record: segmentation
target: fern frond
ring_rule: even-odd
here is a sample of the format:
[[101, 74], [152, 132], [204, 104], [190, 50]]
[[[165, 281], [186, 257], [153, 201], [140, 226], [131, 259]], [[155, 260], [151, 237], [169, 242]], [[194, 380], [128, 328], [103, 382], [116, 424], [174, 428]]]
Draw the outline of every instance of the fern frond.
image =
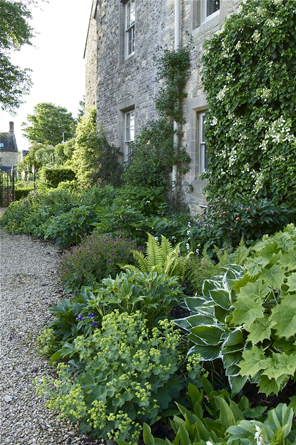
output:
[[123, 270], [128, 271], [139, 273], [141, 272], [140, 269], [132, 265], [120, 265], [120, 266]]
[[152, 270], [152, 267], [161, 265], [162, 263], [162, 259], [161, 248], [158, 243], [154, 236], [148, 233], [147, 250], [147, 256], [146, 256], [148, 264], [149, 271]]
[[132, 251], [134, 258], [137, 262], [140, 270], [144, 273], [149, 273], [150, 269], [149, 268], [149, 263], [147, 257], [144, 256], [142, 252], [136, 251]]
[[165, 261], [166, 258], [172, 253], [173, 249], [171, 242], [163, 235], [161, 235], [161, 254], [164, 261]]

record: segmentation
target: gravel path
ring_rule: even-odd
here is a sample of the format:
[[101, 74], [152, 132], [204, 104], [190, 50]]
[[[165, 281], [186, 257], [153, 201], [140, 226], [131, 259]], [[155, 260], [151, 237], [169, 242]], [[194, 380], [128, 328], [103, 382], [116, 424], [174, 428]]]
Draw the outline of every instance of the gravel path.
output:
[[67, 444], [84, 445], [97, 443], [79, 435], [74, 425], [67, 421], [57, 420], [57, 414], [48, 410], [44, 405], [45, 401], [37, 396], [32, 381], [37, 377], [53, 375], [53, 370], [49, 367], [45, 358], [38, 355], [35, 340], [41, 329], [51, 316], [48, 308], [63, 298], [63, 290], [56, 280], [55, 272], [59, 257], [57, 249], [50, 244], [39, 240], [34, 240], [25, 235], [6, 234], [0, 227], [1, 288], [0, 311], [0, 409], [1, 416], [0, 431], [0, 445], [33, 445]]

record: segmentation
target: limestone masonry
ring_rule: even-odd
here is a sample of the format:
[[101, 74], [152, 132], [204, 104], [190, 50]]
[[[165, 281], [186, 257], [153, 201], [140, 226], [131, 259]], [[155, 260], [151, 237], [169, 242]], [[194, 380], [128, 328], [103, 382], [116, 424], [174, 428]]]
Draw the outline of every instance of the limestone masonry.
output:
[[198, 180], [198, 176], [206, 167], [206, 146], [203, 140], [203, 131], [204, 113], [207, 107], [206, 97], [201, 84], [200, 75], [200, 61], [203, 50], [203, 43], [219, 30], [226, 17], [235, 11], [241, 0], [93, 0], [85, 51], [86, 67], [86, 107], [96, 106], [99, 125], [105, 130], [109, 142], [120, 147], [127, 157], [129, 144], [149, 120], [157, 117], [155, 102], [159, 87], [156, 81], [156, 66], [154, 58], [162, 56], [164, 49], [174, 50], [176, 4], [180, 4], [180, 44], [185, 46], [192, 40], [191, 63], [191, 74], [187, 86], [187, 96], [184, 105], [186, 123], [183, 128], [184, 134], [184, 143], [191, 158], [190, 170], [184, 179], [184, 183], [190, 184], [192, 191], [186, 194], [187, 201], [193, 213], [200, 212], [200, 205], [206, 204], [203, 192], [205, 181]]

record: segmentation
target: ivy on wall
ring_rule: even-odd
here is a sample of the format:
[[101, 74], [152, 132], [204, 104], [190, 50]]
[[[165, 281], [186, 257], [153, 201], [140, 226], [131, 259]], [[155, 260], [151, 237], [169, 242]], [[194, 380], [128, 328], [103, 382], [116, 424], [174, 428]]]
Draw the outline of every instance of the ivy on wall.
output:
[[206, 43], [203, 58], [202, 80], [206, 90], [209, 107], [206, 122], [206, 136], [209, 158], [209, 165], [204, 176], [210, 179], [207, 189], [210, 199], [220, 196], [230, 199], [238, 193], [251, 196], [266, 197], [278, 203], [285, 202], [293, 204], [296, 188], [296, 136], [296, 89], [295, 85], [296, 69], [296, 0], [247, 0], [240, 5], [240, 11], [226, 20], [222, 30]]

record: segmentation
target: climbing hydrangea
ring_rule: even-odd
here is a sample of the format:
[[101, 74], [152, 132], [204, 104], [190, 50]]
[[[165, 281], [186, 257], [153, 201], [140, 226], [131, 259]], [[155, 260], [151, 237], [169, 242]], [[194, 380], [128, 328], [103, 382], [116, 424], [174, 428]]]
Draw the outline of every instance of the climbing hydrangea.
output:
[[206, 90], [209, 107], [206, 120], [206, 136], [209, 158], [209, 165], [204, 176], [210, 179], [207, 189], [210, 200], [217, 196], [227, 199], [233, 198], [239, 193], [250, 197], [256, 193], [258, 197], [273, 199], [275, 203], [293, 203], [296, 186], [295, 170], [296, 166], [295, 150], [296, 146], [296, 116], [295, 112], [296, 96], [295, 82], [296, 60], [296, 1], [268, 0], [247, 0], [241, 3], [238, 12], [227, 19], [220, 32], [215, 34], [206, 44], [203, 60], [203, 82]]

